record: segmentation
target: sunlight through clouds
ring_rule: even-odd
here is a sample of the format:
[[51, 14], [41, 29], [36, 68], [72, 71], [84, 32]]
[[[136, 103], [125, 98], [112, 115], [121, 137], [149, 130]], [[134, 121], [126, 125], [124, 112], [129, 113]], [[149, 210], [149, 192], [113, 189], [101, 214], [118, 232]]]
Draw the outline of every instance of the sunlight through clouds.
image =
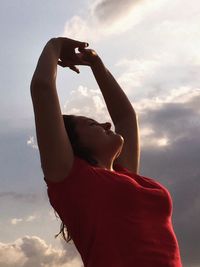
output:
[[15, 225], [23, 221], [23, 219], [19, 218], [14, 218], [12, 219], [11, 220], [11, 224]]
[[167, 138], [162, 138], [158, 139], [157, 144], [158, 142], [158, 146], [167, 146], [169, 141]]
[[154, 0], [154, 2], [146, 0], [141, 0], [129, 1], [126, 3], [123, 1], [114, 1], [112, 0], [107, 2], [103, 1], [99, 1], [91, 2], [85, 16], [88, 18], [84, 18], [80, 16], [73, 16], [70, 20], [66, 22], [63, 35], [68, 37], [82, 40], [86, 39], [90, 42], [97, 42], [104, 38], [109, 37], [112, 35], [118, 35], [123, 33], [131, 29], [136, 25], [140, 23], [150, 13], [156, 12], [167, 0]]
[[153, 129], [146, 127], [142, 127], [140, 130], [140, 135], [145, 137], [150, 135], [154, 133]]

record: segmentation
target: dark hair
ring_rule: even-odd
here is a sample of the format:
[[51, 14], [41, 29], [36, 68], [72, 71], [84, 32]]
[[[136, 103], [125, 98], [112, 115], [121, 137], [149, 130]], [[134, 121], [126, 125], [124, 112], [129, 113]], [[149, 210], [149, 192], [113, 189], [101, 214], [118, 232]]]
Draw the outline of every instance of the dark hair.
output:
[[[77, 132], [76, 133], [76, 128], [75, 115], [68, 115], [64, 114], [63, 117], [65, 128], [67, 132], [69, 139], [73, 149], [74, 155], [88, 162], [90, 165], [97, 166], [98, 164], [97, 160], [93, 158], [90, 149], [87, 148], [81, 145], [80, 138]], [[62, 221], [60, 227], [60, 232], [56, 235], [54, 236], [56, 237], [60, 234], [62, 234], [63, 239], [67, 242], [68, 242], [72, 239], [70, 235], [69, 230], [67, 230], [67, 227]], [[66, 239], [65, 230], [67, 231], [67, 237]]]

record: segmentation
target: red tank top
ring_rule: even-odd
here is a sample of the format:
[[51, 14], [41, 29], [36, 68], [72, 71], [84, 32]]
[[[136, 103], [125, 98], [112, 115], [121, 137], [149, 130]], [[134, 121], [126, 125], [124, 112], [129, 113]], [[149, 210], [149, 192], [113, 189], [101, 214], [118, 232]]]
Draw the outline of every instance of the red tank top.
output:
[[169, 193], [166, 188], [159, 183], [150, 178], [144, 177], [130, 172], [126, 169], [119, 165], [114, 165], [115, 171], [110, 171], [92, 166], [82, 159], [75, 157], [74, 163], [69, 175], [62, 182], [56, 183], [46, 181], [48, 188], [48, 194], [50, 202], [53, 207], [57, 212], [69, 231], [75, 245], [81, 256], [85, 267], [182, 267], [178, 243], [173, 229], [172, 220], [172, 200]]

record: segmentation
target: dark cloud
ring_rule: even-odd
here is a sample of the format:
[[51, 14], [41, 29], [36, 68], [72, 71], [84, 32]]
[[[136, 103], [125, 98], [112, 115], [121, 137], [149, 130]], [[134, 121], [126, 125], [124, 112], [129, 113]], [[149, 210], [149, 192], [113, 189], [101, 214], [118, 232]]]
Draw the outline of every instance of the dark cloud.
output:
[[193, 108], [185, 106], [185, 104], [177, 103], [169, 103], [171, 104], [166, 104], [159, 110], [149, 110], [142, 118], [143, 123], [148, 126], [152, 126], [155, 131], [155, 136], [158, 137], [165, 135], [169, 137], [171, 143], [175, 144], [174, 143], [180, 139], [184, 138], [189, 139], [197, 137], [196, 132], [198, 126], [199, 128], [199, 115]]
[[102, 1], [97, 3], [94, 9], [94, 14], [98, 19], [100, 21], [104, 23], [105, 22], [111, 22], [114, 20], [115, 20], [123, 15], [124, 15], [134, 7], [137, 3], [143, 1], [141, 0], [125, 0], [127, 1], [121, 0], [102, 0]]

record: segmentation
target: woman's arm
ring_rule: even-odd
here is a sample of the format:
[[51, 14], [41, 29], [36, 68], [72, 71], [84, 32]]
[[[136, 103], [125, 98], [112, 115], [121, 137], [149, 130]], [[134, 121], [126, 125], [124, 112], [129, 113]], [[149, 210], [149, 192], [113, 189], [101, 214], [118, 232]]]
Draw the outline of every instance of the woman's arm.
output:
[[98, 58], [95, 62], [95, 63], [91, 65], [91, 68], [97, 82], [101, 91], [107, 106], [110, 115], [114, 124], [115, 125], [129, 116], [135, 116], [135, 112], [130, 102], [118, 83], [110, 72], [105, 66], [100, 58]]
[[[57, 63], [59, 58], [69, 58], [74, 55], [74, 48], [83, 46], [84, 43], [65, 38], [53, 38], [45, 46], [40, 57], [31, 82], [31, 94], [34, 110], [37, 140], [39, 148], [42, 169], [46, 179], [54, 181], [59, 181], [65, 178], [69, 172], [72, 166], [74, 157], [73, 152], [64, 124], [62, 116], [58, 97], [56, 89]], [[74, 69], [73, 65], [70, 66]]]
[[124, 144], [123, 149], [120, 155], [115, 162], [122, 165], [131, 171], [137, 173], [139, 170], [140, 150], [139, 137], [139, 132], [138, 121], [136, 113], [127, 97], [115, 79], [109, 71], [104, 65], [101, 59], [97, 55], [91, 66], [93, 73], [103, 95], [107, 107], [115, 127], [115, 131], [120, 134], [124, 137]]

